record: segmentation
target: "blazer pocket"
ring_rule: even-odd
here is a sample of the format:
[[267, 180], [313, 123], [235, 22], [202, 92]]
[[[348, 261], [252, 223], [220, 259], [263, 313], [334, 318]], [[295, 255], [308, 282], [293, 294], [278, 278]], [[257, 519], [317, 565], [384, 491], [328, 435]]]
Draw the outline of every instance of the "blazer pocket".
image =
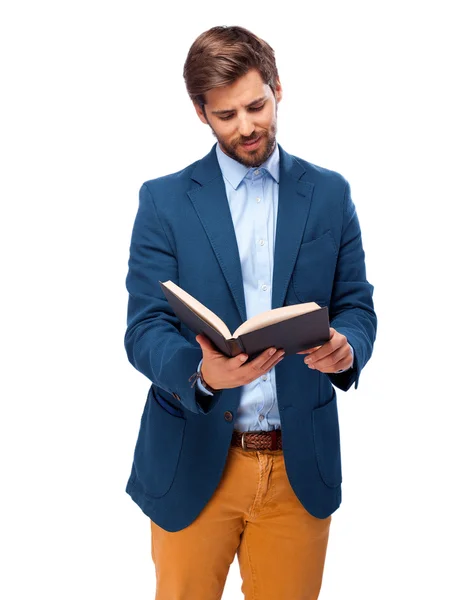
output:
[[165, 411], [172, 415], [177, 417], [184, 418], [184, 413], [182, 409], [174, 405], [159, 394], [155, 393], [155, 399]]
[[156, 497], [160, 497], [167, 493], [173, 482], [176, 472], [183, 441], [186, 419], [171, 414], [160, 403], [156, 398], [162, 399], [154, 393], [152, 385], [149, 392], [141, 421], [139, 433], [134, 454], [134, 464], [137, 477], [148, 495]]
[[330, 229], [316, 239], [303, 243], [300, 247], [294, 269], [292, 275], [292, 283], [295, 294], [301, 302], [308, 302], [313, 301], [319, 303], [322, 301], [324, 306], [330, 297], [333, 284], [336, 266], [337, 254], [335, 243]]
[[336, 392], [332, 387], [333, 397], [326, 405], [317, 408], [312, 411], [312, 422], [314, 443], [318, 467], [322, 480], [330, 488], [338, 487], [342, 481], [340, 438]]

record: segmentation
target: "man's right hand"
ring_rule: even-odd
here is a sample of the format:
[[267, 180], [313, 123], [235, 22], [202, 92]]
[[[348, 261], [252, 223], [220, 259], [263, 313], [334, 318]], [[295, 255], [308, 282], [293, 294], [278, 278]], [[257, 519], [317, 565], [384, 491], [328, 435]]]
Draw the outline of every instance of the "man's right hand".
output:
[[[248, 384], [267, 372], [273, 367], [281, 361], [285, 353], [283, 349], [268, 348], [247, 364], [244, 364], [249, 357], [244, 353], [230, 358], [219, 352], [208, 338], [203, 333], [195, 337], [203, 352], [203, 362], [201, 368], [201, 372], [204, 379], [208, 385], [217, 390], [239, 387]], [[274, 355], [270, 354], [270, 350], [274, 350]]]

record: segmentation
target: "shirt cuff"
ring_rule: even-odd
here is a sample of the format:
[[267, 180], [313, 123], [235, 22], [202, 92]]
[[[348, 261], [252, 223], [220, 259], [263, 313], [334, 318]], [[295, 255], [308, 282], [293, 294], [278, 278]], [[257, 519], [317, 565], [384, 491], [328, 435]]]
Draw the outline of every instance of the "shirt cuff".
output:
[[[199, 378], [197, 378], [197, 382], [196, 385], [199, 391], [204, 394], [207, 395], [213, 396], [214, 394], [208, 390], [207, 389], [206, 387], [202, 385]], [[201, 366], [203, 361], [203, 359], [202, 358], [198, 366], [197, 370], [200, 371]]]

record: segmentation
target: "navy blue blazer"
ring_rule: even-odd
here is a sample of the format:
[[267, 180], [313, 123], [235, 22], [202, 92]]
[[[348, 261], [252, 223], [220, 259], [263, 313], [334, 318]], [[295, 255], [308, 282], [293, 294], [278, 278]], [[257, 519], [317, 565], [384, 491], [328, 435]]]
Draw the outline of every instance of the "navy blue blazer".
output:
[[[235, 233], [214, 145], [208, 155], [177, 173], [144, 182], [140, 190], [139, 205], [132, 234], [126, 283], [129, 297], [125, 347], [130, 363], [152, 382], [143, 411], [126, 491], [151, 520], [170, 532], [188, 527], [209, 501], [223, 474], [240, 397], [240, 387], [223, 390], [210, 397], [201, 394], [189, 381], [203, 355], [193, 333], [176, 318], [157, 282], [172, 280], [220, 316], [232, 332], [246, 319], [242, 273]], [[282, 427], [285, 464], [292, 488], [307, 511], [319, 518], [326, 518], [340, 506], [342, 481], [339, 427], [335, 387], [347, 391], [353, 384], [357, 388], [360, 374], [372, 353], [377, 323], [372, 297], [374, 287], [367, 281], [360, 226], [347, 181], [339, 174], [311, 164], [284, 151], [280, 146], [279, 199], [272, 290], [272, 308], [312, 301], [329, 307], [330, 325], [344, 335], [355, 351], [353, 368], [341, 374], [325, 374], [304, 365], [304, 355], [287, 355], [276, 367], [276, 386]]]

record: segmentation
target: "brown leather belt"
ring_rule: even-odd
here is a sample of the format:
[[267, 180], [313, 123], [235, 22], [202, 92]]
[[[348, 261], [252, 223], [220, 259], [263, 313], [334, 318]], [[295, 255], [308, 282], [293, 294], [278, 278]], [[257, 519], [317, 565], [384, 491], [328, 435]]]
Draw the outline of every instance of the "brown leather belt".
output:
[[278, 450], [282, 449], [282, 436], [280, 428], [272, 431], [261, 431], [245, 432], [233, 431], [231, 444], [234, 446], [240, 447], [247, 451], [252, 450], [258, 451], [267, 450]]

